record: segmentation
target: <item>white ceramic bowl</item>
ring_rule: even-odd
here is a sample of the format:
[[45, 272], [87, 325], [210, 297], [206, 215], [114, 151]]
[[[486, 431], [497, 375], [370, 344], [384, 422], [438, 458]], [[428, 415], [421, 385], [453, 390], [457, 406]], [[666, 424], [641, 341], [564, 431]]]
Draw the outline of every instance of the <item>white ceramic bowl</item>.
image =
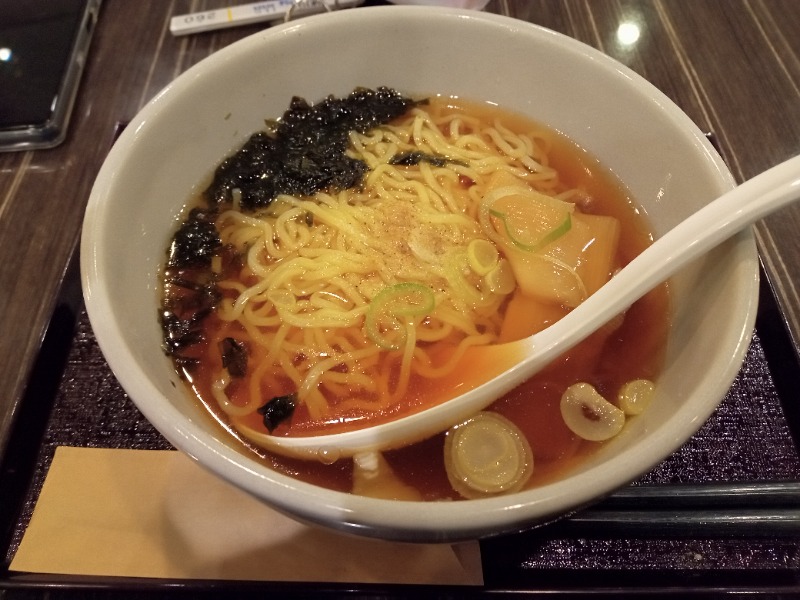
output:
[[378, 7], [330, 13], [267, 29], [220, 51], [180, 76], [141, 111], [115, 144], [97, 178], [85, 216], [81, 252], [85, 300], [96, 338], [115, 375], [137, 406], [168, 440], [213, 472], [298, 519], [365, 535], [416, 541], [458, 540], [522, 529], [552, 519], [591, 502], [647, 472], [687, 440], [717, 407], [739, 369], [753, 329], [757, 299], [757, 259], [752, 234], [742, 233], [681, 273], [673, 282], [675, 312], [665, 370], [658, 383], [659, 395], [650, 409], [588, 461], [557, 483], [507, 496], [462, 502], [416, 503], [375, 500], [326, 490], [282, 476], [234, 449], [212, 427], [186, 392], [161, 348], [158, 275], [176, 219], [188, 198], [206, 181], [213, 167], [270, 117], [282, 114], [294, 94], [316, 102], [328, 94], [345, 95], [355, 87], [387, 85], [411, 94], [437, 93], [491, 102], [546, 123], [566, 133], [616, 173], [641, 204], [658, 235], [734, 184], [728, 171], [700, 130], [666, 97], [634, 73], [600, 53], [569, 38], [519, 21], [476, 12], [417, 7]]

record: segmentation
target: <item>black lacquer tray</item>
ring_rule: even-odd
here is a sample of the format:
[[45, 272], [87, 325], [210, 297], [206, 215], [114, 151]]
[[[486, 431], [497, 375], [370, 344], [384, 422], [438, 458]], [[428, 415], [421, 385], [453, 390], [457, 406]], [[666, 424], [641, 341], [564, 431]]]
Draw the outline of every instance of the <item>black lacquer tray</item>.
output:
[[714, 415], [690, 441], [642, 479], [591, 508], [543, 528], [480, 541], [485, 585], [479, 588], [203, 581], [77, 577], [10, 573], [7, 567], [22, 537], [57, 445], [168, 450], [170, 446], [145, 420], [117, 384], [97, 346], [81, 302], [77, 267], [73, 265], [65, 278], [62, 293], [18, 414], [0, 472], [0, 516], [3, 563], [0, 573], [0, 598], [80, 598], [231, 595], [293, 597], [459, 597], [517, 594], [555, 593], [561, 596], [641, 594], [699, 595], [729, 593], [800, 594], [800, 401], [797, 390], [800, 374], [799, 358], [787, 338], [781, 314], [763, 275], [757, 329], [745, 362], [728, 395]]

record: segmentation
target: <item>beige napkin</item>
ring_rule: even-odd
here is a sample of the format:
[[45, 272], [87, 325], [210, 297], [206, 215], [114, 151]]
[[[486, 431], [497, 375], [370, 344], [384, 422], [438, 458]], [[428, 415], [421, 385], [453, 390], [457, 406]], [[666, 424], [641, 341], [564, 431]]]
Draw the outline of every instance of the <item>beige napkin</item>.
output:
[[173, 451], [116, 450], [58, 447], [29, 526], [10, 567], [11, 571], [99, 576], [297, 581], [482, 585], [478, 543], [452, 545], [395, 543], [355, 537], [297, 523], [210, 474], [181, 453]]

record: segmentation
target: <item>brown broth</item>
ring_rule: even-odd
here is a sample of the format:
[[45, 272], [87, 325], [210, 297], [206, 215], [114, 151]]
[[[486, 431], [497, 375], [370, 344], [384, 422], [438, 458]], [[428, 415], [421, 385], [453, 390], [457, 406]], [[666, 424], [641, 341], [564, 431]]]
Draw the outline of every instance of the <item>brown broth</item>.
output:
[[[627, 312], [621, 326], [614, 331], [600, 330], [531, 379], [494, 403], [490, 408], [515, 423], [528, 438], [534, 457], [533, 474], [525, 488], [531, 488], [559, 479], [572, 467], [600, 447], [601, 443], [582, 440], [568, 429], [560, 415], [560, 398], [566, 388], [576, 382], [589, 382], [605, 397], [613, 400], [622, 384], [637, 378], [656, 379], [663, 366], [670, 314], [668, 286], [662, 285], [634, 304]], [[583, 212], [612, 216], [620, 220], [621, 232], [618, 254], [619, 267], [624, 266], [653, 241], [647, 223], [636, 210], [632, 200], [622, 184], [587, 152], [563, 135], [554, 134], [550, 151], [551, 165], [559, 171], [562, 180], [570, 186], [585, 190], [592, 199], [590, 206], [582, 206]], [[443, 459], [444, 433], [422, 443], [387, 453], [387, 459], [399, 478], [420, 490], [426, 500], [459, 499], [447, 480]], [[514, 131], [526, 130], [531, 121], [504, 113], [504, 124]], [[520, 337], [534, 332], [520, 332]], [[471, 114], [481, 113], [480, 107]]]
[[[526, 487], [534, 487], [559, 478], [573, 465], [598, 447], [598, 443], [583, 441], [573, 434], [562, 421], [559, 408], [560, 396], [569, 385], [581, 381], [592, 383], [605, 398], [613, 399], [623, 383], [636, 378], [656, 379], [661, 369], [665, 352], [669, 315], [668, 289], [664, 284], [630, 307], [620, 327], [602, 329], [533, 378], [494, 403], [490, 408], [511, 420], [524, 432], [534, 453], [534, 472]], [[484, 120], [501, 113], [505, 126], [515, 131], [542, 129], [548, 132], [550, 165], [559, 171], [561, 179], [567, 186], [583, 189], [591, 200], [580, 206], [583, 212], [612, 216], [620, 220], [621, 232], [617, 262], [622, 267], [652, 242], [648, 227], [623, 186], [587, 152], [565, 137], [525, 118], [509, 114], [487, 105], [473, 105], [459, 100], [456, 106]], [[424, 500], [459, 499], [448, 482], [443, 459], [444, 433], [409, 447], [388, 452], [385, 456], [398, 478], [418, 490]], [[195, 394], [223, 428], [240, 441], [242, 451], [255, 453], [272, 468], [302, 480], [346, 492], [351, 490], [352, 466], [350, 460], [340, 460], [331, 465], [274, 456], [241, 440], [210, 399], [209, 382], [200, 377], [193, 382]], [[448, 392], [470, 372], [477, 379], [487, 380], [492, 374], [487, 365], [465, 364], [451, 379], [438, 385]], [[565, 313], [566, 309], [556, 307], [545, 325]], [[514, 330], [512, 337], [519, 338], [534, 332]], [[209, 343], [201, 352], [210, 353], [214, 345]]]

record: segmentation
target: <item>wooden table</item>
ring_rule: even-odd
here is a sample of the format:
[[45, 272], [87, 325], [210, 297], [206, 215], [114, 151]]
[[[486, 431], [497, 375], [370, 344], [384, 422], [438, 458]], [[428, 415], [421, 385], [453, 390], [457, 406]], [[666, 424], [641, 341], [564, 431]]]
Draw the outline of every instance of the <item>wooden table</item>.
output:
[[[83, 212], [94, 179], [113, 140], [116, 126], [126, 121], [180, 73], [218, 49], [263, 27], [257, 25], [174, 38], [168, 30], [170, 16], [227, 5], [224, 0], [183, 0], [139, 2], [107, 0], [103, 6], [67, 140], [62, 146], [48, 150], [0, 154], [0, 456], [9, 437], [30, 377], [63, 282], [78, 243]], [[738, 181], [743, 181], [799, 152], [800, 143], [800, 1], [789, 0], [491, 0], [486, 10], [512, 16], [561, 32], [597, 48], [635, 70], [674, 100], [704, 131], [713, 132], [718, 148]], [[800, 203], [766, 219], [755, 227], [763, 265], [796, 357], [800, 355]], [[618, 32], [624, 23], [640, 35], [634, 43], [625, 43]]]

